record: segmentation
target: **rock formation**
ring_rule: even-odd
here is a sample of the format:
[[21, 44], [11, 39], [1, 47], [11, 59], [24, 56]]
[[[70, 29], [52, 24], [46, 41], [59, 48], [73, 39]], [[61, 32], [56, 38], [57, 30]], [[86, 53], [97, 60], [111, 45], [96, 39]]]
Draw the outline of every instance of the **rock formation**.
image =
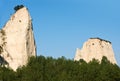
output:
[[[1, 60], [1, 62], [4, 61], [3, 63], [8, 65], [7, 66], [13, 69], [14, 70], [15, 70], [19, 67], [23, 66], [24, 64], [25, 66], [28, 61], [28, 58], [32, 56], [36, 56], [36, 49], [34, 37], [33, 33], [32, 24], [31, 18], [27, 8], [25, 7], [23, 7], [21, 8], [15, 12], [16, 13], [12, 15], [10, 19], [3, 28], [3, 29], [0, 30], [0, 57], [4, 59]], [[1, 63], [0, 63], [1, 65], [3, 64]]]
[[116, 63], [115, 56], [114, 58], [114, 54], [111, 43], [112, 42], [98, 38], [91, 38], [86, 42], [85, 42], [81, 50], [78, 48], [77, 49], [76, 54], [74, 60], [78, 61], [78, 60], [82, 59], [86, 61], [87, 62], [91, 61], [94, 57], [96, 59], [100, 61], [101, 61], [102, 57], [105, 56], [106, 56], [108, 60], [112, 63]]

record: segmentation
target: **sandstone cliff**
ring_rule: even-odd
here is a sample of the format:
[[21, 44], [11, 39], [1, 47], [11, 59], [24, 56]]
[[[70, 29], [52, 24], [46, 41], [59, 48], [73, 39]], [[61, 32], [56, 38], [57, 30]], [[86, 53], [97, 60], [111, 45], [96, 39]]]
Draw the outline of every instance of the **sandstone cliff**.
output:
[[[36, 56], [36, 49], [34, 37], [32, 28], [32, 24], [30, 15], [27, 8], [25, 7], [24, 7], [20, 9], [15, 12], [16, 13], [12, 15], [10, 19], [3, 28], [3, 29], [0, 30], [0, 57], [5, 58], [3, 59], [7, 62], [4, 63], [7, 63], [8, 67], [13, 68], [11, 69], [15, 70], [19, 67], [23, 66], [24, 64], [25, 66], [27, 62], [29, 57], [34, 56]], [[3, 64], [1, 63], [0, 63], [1, 65]]]
[[87, 62], [91, 61], [93, 58], [98, 59], [100, 62], [103, 56], [106, 56], [111, 63], [116, 63], [115, 56], [114, 58], [114, 54], [111, 43], [112, 42], [98, 38], [91, 38], [86, 42], [85, 42], [81, 50], [78, 48], [77, 47], [76, 53], [74, 59], [74, 60], [78, 61], [79, 59], [83, 59]]

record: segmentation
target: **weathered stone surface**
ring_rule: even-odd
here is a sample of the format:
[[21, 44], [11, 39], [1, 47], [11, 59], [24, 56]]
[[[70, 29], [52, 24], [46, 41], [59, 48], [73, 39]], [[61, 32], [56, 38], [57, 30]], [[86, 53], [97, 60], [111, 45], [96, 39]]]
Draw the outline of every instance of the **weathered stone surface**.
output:
[[32, 24], [30, 15], [26, 7], [24, 7], [22, 8], [15, 12], [16, 13], [12, 15], [10, 19], [3, 28], [3, 29], [0, 30], [0, 56], [5, 59], [5, 60], [8, 64], [8, 66], [14, 70], [15, 70], [19, 67], [20, 67], [24, 65], [26, 65], [27, 62], [29, 57], [34, 56], [36, 56], [36, 49], [34, 37], [32, 28]]
[[85, 42], [81, 50], [78, 48], [77, 49], [74, 59], [74, 60], [78, 61], [79, 59], [83, 59], [87, 62], [91, 61], [93, 58], [98, 59], [100, 62], [102, 58], [104, 56], [106, 56], [111, 63], [116, 63], [116, 58], [115, 60], [114, 53], [112, 47], [111, 42], [109, 42], [109, 41], [98, 38], [91, 38], [86, 42]]

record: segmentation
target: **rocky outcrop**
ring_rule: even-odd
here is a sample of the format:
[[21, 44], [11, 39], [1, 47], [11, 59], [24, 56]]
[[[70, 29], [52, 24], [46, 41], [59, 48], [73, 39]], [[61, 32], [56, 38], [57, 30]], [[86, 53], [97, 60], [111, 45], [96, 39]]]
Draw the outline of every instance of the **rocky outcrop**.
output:
[[105, 56], [106, 56], [108, 60], [112, 63], [116, 63], [116, 58], [115, 60], [114, 54], [111, 43], [110, 41], [105, 40], [98, 38], [91, 38], [86, 42], [85, 42], [81, 50], [78, 48], [77, 49], [74, 59], [75, 60], [77, 61], [81, 59], [85, 60], [87, 62], [91, 61], [94, 57], [96, 59], [100, 61], [101, 61], [102, 57]]
[[10, 19], [3, 28], [3, 29], [0, 30], [0, 57], [4, 58], [4, 59], [6, 62], [8, 66], [9, 67], [13, 69], [14, 70], [15, 70], [19, 67], [23, 66], [24, 64], [25, 66], [28, 61], [28, 58], [32, 56], [36, 56], [36, 49], [34, 37], [33, 33], [32, 24], [31, 18], [27, 8], [26, 7], [22, 7], [22, 8], [16, 11], [15, 14], [12, 15]]

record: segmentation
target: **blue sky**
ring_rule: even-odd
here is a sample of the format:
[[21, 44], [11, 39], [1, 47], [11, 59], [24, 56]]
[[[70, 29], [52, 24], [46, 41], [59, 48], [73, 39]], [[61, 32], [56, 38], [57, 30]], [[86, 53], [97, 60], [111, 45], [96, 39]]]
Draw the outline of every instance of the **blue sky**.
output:
[[14, 12], [13, 7], [19, 4], [23, 4], [24, 5], [28, 8], [30, 13], [33, 20], [33, 25], [34, 33], [36, 41], [37, 49], [37, 53], [38, 55], [51, 56], [56, 58], [59, 57], [64, 56], [67, 58], [73, 59], [75, 54], [76, 48], [81, 48], [84, 42], [88, 40], [91, 37], [99, 37], [108, 40], [112, 42], [113, 47], [118, 64], [120, 65], [120, 38], [119, 34], [120, 30], [120, 0], [0, 0], [0, 28], [2, 28], [9, 18]]

